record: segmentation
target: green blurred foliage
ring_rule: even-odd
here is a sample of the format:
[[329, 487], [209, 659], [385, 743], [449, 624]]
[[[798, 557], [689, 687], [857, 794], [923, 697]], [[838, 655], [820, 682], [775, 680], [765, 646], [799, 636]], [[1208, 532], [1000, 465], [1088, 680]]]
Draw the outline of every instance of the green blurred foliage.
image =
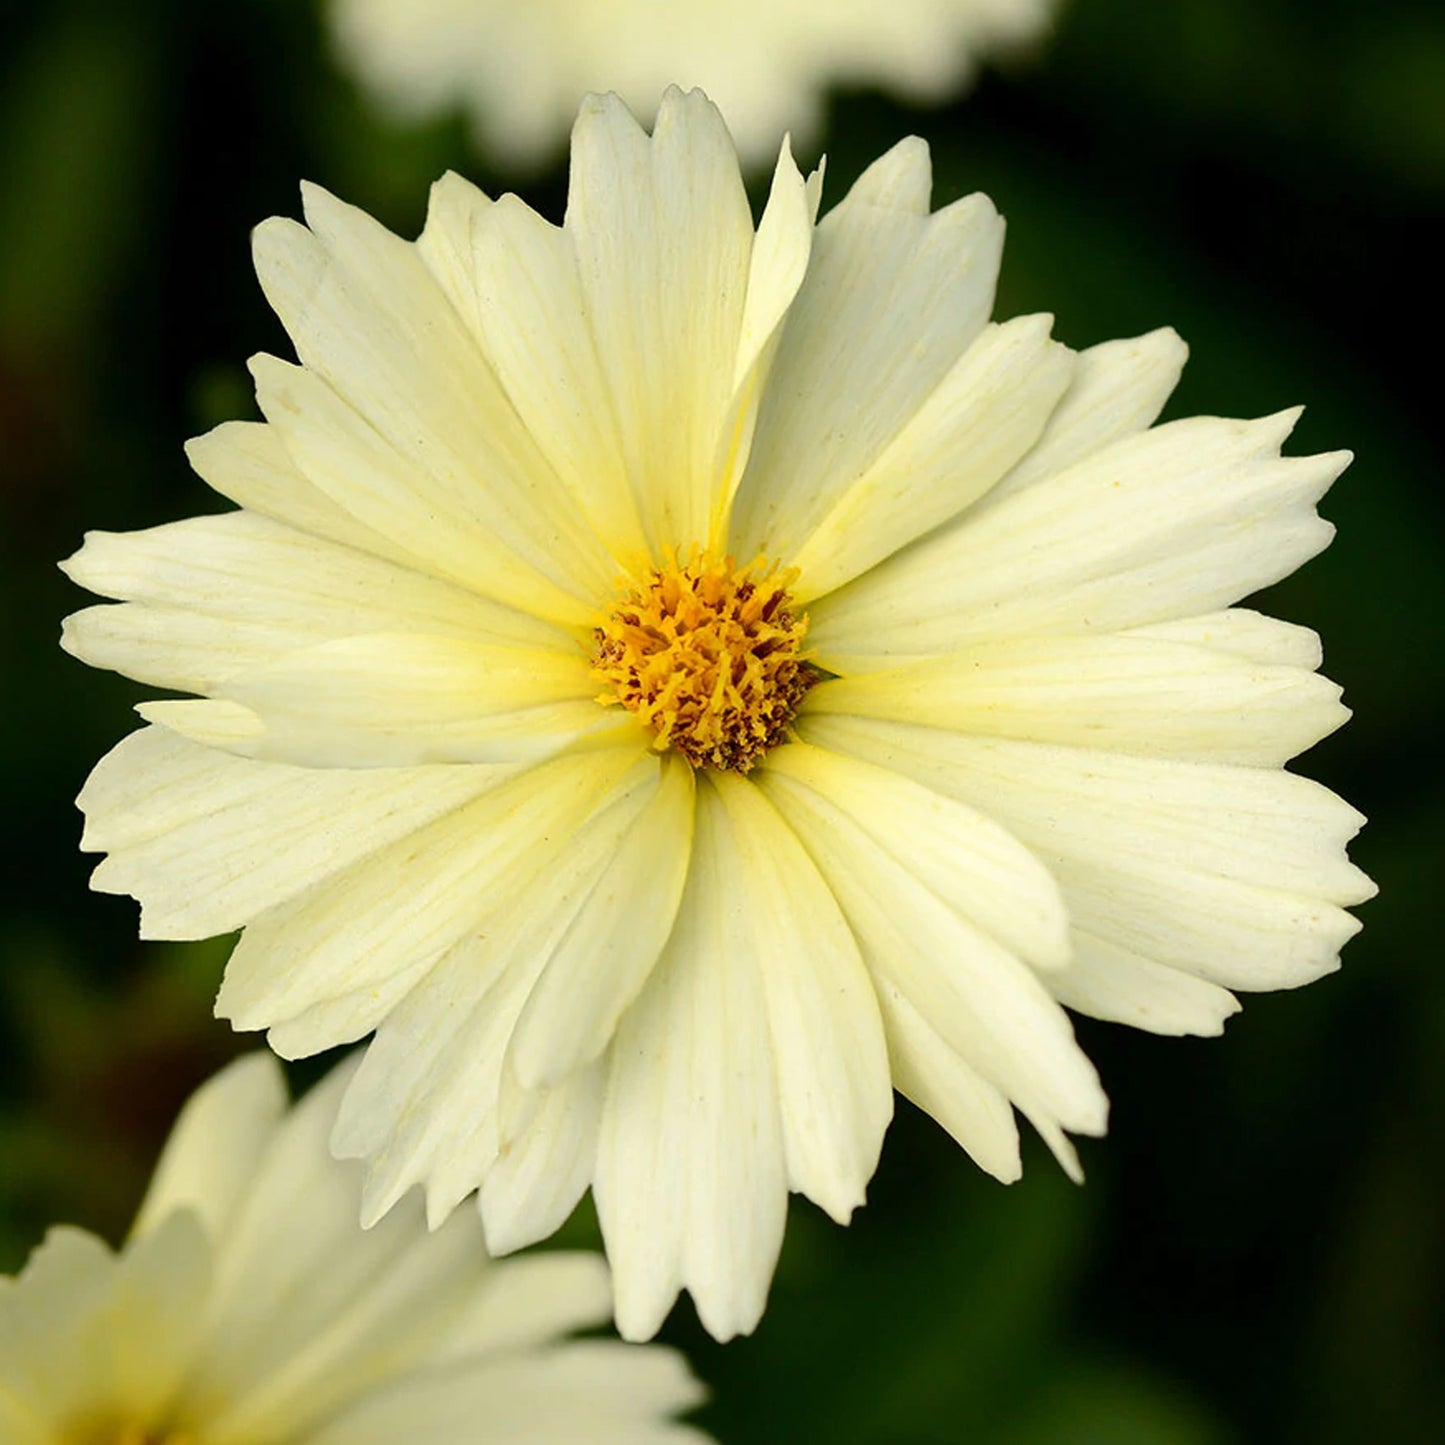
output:
[[[1445, 235], [1445, 11], [1433, 0], [1073, 0], [1052, 45], [945, 111], [917, 111], [863, 92], [837, 98], [828, 141], [831, 197], [900, 134], [920, 132], [934, 145], [939, 200], [986, 188], [1011, 220], [1000, 313], [1047, 308], [1075, 346], [1173, 323], [1194, 350], [1174, 411], [1253, 415], [1308, 400], [1299, 448], [1354, 447], [1359, 458], [1325, 505], [1341, 532], [1332, 550], [1268, 597], [1270, 610], [1318, 628], [1358, 718], [1303, 764], [1372, 815], [1357, 855], [1383, 889], [1341, 974], [1302, 993], [1253, 999], [1220, 1042], [1159, 1040], [1083, 1021], [1079, 1029], [1115, 1100], [1111, 1138], [1084, 1148], [1090, 1183], [1077, 1190], [1032, 1146], [1024, 1181], [1006, 1190], [981, 1176], [928, 1120], [902, 1105], [867, 1206], [847, 1232], [796, 1206], [770, 1310], [756, 1336], [723, 1349], [704, 1337], [684, 1304], [668, 1327], [715, 1389], [703, 1417], [724, 1442], [835, 1440], [840, 1445], [1191, 1445], [1433, 1440], [1445, 1411], [1441, 1140], [1445, 1138], [1445, 997], [1435, 902], [1445, 860], [1445, 780], [1438, 750], [1445, 615], [1438, 408], [1439, 260]], [[68, 1218], [120, 1237], [176, 1103], [223, 1058], [249, 1044], [211, 1020], [209, 1005], [227, 945], [141, 947], [130, 902], [87, 894], [72, 799], [92, 762], [127, 729], [138, 688], [76, 666], [53, 645], [59, 617], [83, 601], [53, 568], [88, 526], [129, 530], [220, 505], [186, 470], [179, 441], [229, 416], [253, 414], [243, 358], [287, 345], [248, 274], [247, 231], [266, 214], [297, 212], [296, 180], [314, 178], [413, 235], [432, 179], [450, 165], [495, 189], [509, 182], [468, 151], [461, 117], [402, 131], [377, 118], [328, 60], [314, 8], [291, 0], [38, 1], [0, 11], [0, 673], [7, 681], [0, 791], [12, 837], [0, 891], [0, 1268], [15, 1268], [48, 1221]], [[566, 177], [534, 177], [525, 196], [558, 218]], [[596, 1241], [585, 1206], [565, 1237]]]

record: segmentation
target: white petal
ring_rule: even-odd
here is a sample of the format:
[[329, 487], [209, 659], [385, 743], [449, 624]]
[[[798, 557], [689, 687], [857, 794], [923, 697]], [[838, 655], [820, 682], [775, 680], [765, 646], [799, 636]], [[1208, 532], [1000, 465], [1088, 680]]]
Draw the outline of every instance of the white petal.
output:
[[1087, 1134], [1102, 1134], [1108, 1107], [1092, 1066], [1075, 1043], [1068, 1019], [1033, 972], [1003, 946], [957, 912], [837, 808], [815, 793], [796, 787], [788, 795], [787, 815], [841, 904], [882, 997], [900, 993], [958, 1055], [1017, 1104], [1057, 1151], [1060, 1127]]
[[696, 833], [688, 882], [672, 937], [646, 988], [622, 1021], [614, 1046], [593, 1190], [616, 1286], [618, 1328], [626, 1339], [644, 1339], [656, 1332], [680, 1288], [691, 1290], [702, 1324], [720, 1341], [752, 1331], [761, 1316], [782, 1240], [787, 1198], [787, 1177], [765, 991], [752, 959], [753, 939], [740, 879], [747, 861], [736, 856], [723, 806], [714, 790], [703, 787], [698, 796]]
[[980, 1168], [1006, 1184], [1016, 1181], [1022, 1174], [1017, 1127], [1008, 1097], [985, 1079], [942, 1039], [900, 991], [885, 988], [879, 995], [888, 1036], [891, 1065], [897, 1089], [942, 1125]]
[[252, 923], [233, 952], [217, 1001], [217, 1013], [242, 1029], [271, 1027], [318, 1003], [383, 981], [429, 957], [437, 958], [552, 862], [572, 835], [611, 794], [645, 797], [656, 787], [657, 763], [627, 748], [564, 757], [529, 771], [330, 878]]
[[982, 641], [1031, 633], [1108, 632], [1210, 612], [1286, 575], [1327, 545], [1333, 529], [1314, 511], [1315, 503], [1349, 460], [1348, 453], [1284, 459], [1277, 452], [1297, 412], [1246, 424], [1203, 417], [1172, 423], [1122, 441], [998, 504], [963, 516], [812, 606], [810, 639], [827, 657], [934, 655]]
[[1152, 756], [1276, 767], [1318, 742], [1349, 718], [1336, 685], [1304, 668], [1256, 663], [1229, 652], [1137, 634], [1106, 636], [1044, 636], [983, 643], [903, 667], [825, 682], [808, 695], [809, 712], [854, 714], [923, 724], [973, 735], [991, 735]]
[[994, 817], [1035, 851], [1057, 877], [1075, 927], [1128, 951], [1234, 990], [1298, 986], [1338, 967], [1338, 951], [1359, 925], [1339, 907], [1371, 897], [1375, 887], [1345, 858], [1344, 847], [1363, 819], [1324, 787], [1285, 772], [1129, 756], [1005, 740], [969, 738], [931, 728], [851, 718], [821, 717], [807, 721], [809, 739], [899, 770]]
[[989, 315], [1002, 242], [1002, 224], [987, 198], [975, 195], [928, 216], [930, 173], [926, 145], [915, 139], [903, 142], [870, 167], [817, 229], [807, 275], [791, 307], [760, 410], [749, 467], [738, 494], [731, 532], [732, 551], [747, 558], [761, 553], [791, 560], [853, 484], [916, 413], [982, 329]]
[[987, 327], [905, 423], [887, 447], [837, 499], [790, 561], [803, 573], [792, 595], [801, 604], [839, 587], [907, 543], [928, 532], [986, 493], [1037, 439], [1070, 379], [1074, 354], [1049, 338], [1052, 317], [1031, 316]]
[[433, 187], [426, 228], [417, 245], [440, 284], [481, 343], [515, 409], [563, 485], [620, 563], [645, 553], [646, 542], [626, 468], [611, 399], [592, 338], [575, 253], [568, 236], [510, 194], [493, 203], [462, 178], [449, 175]]
[[187, 1101], [171, 1130], [132, 1230], [137, 1235], [150, 1231], [176, 1209], [192, 1210], [211, 1239], [219, 1239], [248, 1189], [257, 1164], [289, 1103], [284, 1076], [276, 1060], [266, 1053], [254, 1053], [235, 1061], [201, 1086]]
[[1153, 424], [1177, 385], [1189, 348], [1171, 328], [1163, 328], [1137, 338], [1106, 342], [1077, 353], [1071, 384], [1036, 445], [985, 498], [982, 507], [991, 507], [1008, 496], [1069, 467], [1115, 441], [1144, 430]]
[[96, 766], [77, 802], [87, 816], [81, 847], [111, 853], [91, 877], [97, 891], [134, 895], [142, 903], [141, 936], [159, 938], [197, 938], [228, 932], [471, 801], [512, 775], [514, 768], [440, 767], [366, 771], [316, 770], [250, 761], [192, 743], [163, 728], [150, 727], [128, 736]]
[[522, 1011], [510, 1048], [510, 1059], [521, 1083], [528, 1088], [554, 1087], [575, 1069], [596, 1059], [611, 1039], [620, 1017], [642, 988], [672, 928], [687, 872], [693, 824], [693, 776], [691, 767], [675, 755], [663, 760], [659, 789], [619, 841], [617, 850], [548, 960]]
[[681, 1357], [661, 1348], [633, 1349], [614, 1342], [587, 1340], [529, 1355], [465, 1365], [443, 1374], [422, 1377], [378, 1393], [307, 1437], [307, 1445], [393, 1445], [402, 1440], [424, 1440], [429, 1445], [469, 1445], [482, 1439], [516, 1445], [558, 1445], [573, 1441], [596, 1445], [708, 1445], [708, 1437], [689, 1426], [671, 1423], [667, 1416], [698, 1404], [703, 1394]]
[[109, 667], [144, 681], [185, 691], [211, 692], [228, 678], [296, 649], [351, 635], [403, 631], [461, 637], [493, 644], [531, 647], [576, 648], [568, 634], [453, 585], [316, 538], [254, 513], [199, 517], [133, 534], [87, 533], [85, 546], [61, 567], [74, 581], [98, 593], [141, 606], [92, 608], [67, 619], [61, 645], [92, 665]]
[[752, 220], [731, 141], [717, 109], [700, 93], [670, 90], [662, 101], [652, 138], [646, 136], [615, 96], [584, 99], [573, 134], [571, 180], [565, 228], [576, 250], [584, 305], [612, 404], [628, 477], [637, 492], [641, 517], [656, 556], [666, 548], [705, 542], [717, 483], [718, 448], [731, 402], [753, 241]]
[[872, 982], [839, 907], [796, 837], [757, 787], [724, 774], [711, 780], [726, 809], [741, 902], [750, 927], [749, 953], [763, 980], [775, 1064], [789, 1183], [843, 1224], [862, 1203], [892, 1114], [892, 1086], [881, 1020]]

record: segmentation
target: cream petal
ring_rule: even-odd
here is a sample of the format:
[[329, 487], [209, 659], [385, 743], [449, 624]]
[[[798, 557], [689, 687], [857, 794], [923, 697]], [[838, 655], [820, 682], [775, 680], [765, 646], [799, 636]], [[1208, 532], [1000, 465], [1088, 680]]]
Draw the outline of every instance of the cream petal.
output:
[[807, 271], [821, 189], [821, 167], [806, 183], [796, 167], [786, 138], [779, 156], [768, 201], [761, 218], [752, 251], [732, 399], [721, 434], [715, 466], [716, 478], [707, 542], [716, 551], [726, 551], [730, 510], [749, 458], [760, 403], [779, 346], [786, 316]]
[[79, 585], [132, 606], [91, 608], [67, 619], [61, 645], [88, 663], [177, 690], [212, 692], [225, 680], [296, 649], [351, 635], [403, 631], [452, 636], [497, 645], [575, 650], [575, 638], [529, 616], [497, 605], [454, 585], [314, 537], [255, 513], [242, 512], [197, 518], [131, 534], [87, 533], [85, 546], [61, 567]]
[[460, 177], [449, 175], [433, 187], [426, 228], [417, 245], [429, 267], [482, 346], [510, 400], [546, 460], [614, 558], [623, 564], [645, 554], [646, 542], [622, 450], [621, 437], [587, 317], [575, 251], [567, 234], [509, 194], [494, 203]]
[[475, 343], [481, 344], [488, 361], [495, 367], [495, 359], [487, 351], [481, 313], [484, 304], [475, 248], [475, 235], [496, 203], [485, 191], [450, 169], [431, 185], [424, 228], [415, 245], [418, 254]]
[[[203, 1311], [212, 1277], [213, 1249], [198, 1215], [183, 1209], [161, 1220], [143, 1235], [133, 1238], [118, 1258], [103, 1309], [92, 1319], [88, 1337], [72, 1338], [66, 1353], [77, 1377], [85, 1378], [86, 1371], [78, 1364], [86, 1355], [108, 1357], [109, 1386], [101, 1397], [124, 1418], [152, 1419], [166, 1407], [197, 1354], [193, 1323]], [[124, 1321], [125, 1329], [116, 1330], [115, 1321]]]
[[118, 1266], [117, 1256], [95, 1235], [70, 1226], [53, 1226], [32, 1252], [18, 1278], [5, 1277], [0, 1287], [0, 1399], [13, 1406], [40, 1445], [52, 1445], [64, 1425], [64, 1416], [75, 1406], [76, 1378], [93, 1379], [102, 1390], [109, 1382], [109, 1342], [95, 1326], [107, 1303]]
[[142, 902], [141, 936], [159, 938], [199, 938], [232, 931], [481, 796], [516, 772], [511, 768], [439, 767], [363, 771], [315, 770], [245, 760], [188, 741], [163, 728], [153, 727], [131, 734], [96, 765], [77, 802], [87, 817], [81, 847], [111, 854], [96, 868], [91, 885], [101, 892], [129, 894]]
[[1074, 353], [1049, 338], [1052, 317], [1030, 316], [986, 328], [876, 459], [833, 502], [832, 507], [789, 560], [802, 574], [792, 593], [800, 605], [833, 590], [959, 512], [988, 491], [1036, 441], [1070, 380]]
[[1031, 965], [1052, 970], [1065, 966], [1070, 956], [1067, 913], [1053, 877], [1035, 856], [993, 820], [896, 772], [862, 763], [843, 754], [795, 743], [772, 751], [757, 776], [765, 792], [775, 797], [784, 816], [799, 787], [827, 800], [941, 899]]
[[703, 1393], [680, 1356], [658, 1347], [638, 1351], [611, 1341], [591, 1340], [563, 1344], [541, 1353], [461, 1365], [448, 1372], [415, 1379], [377, 1393], [307, 1437], [307, 1445], [392, 1445], [403, 1439], [423, 1439], [430, 1445], [469, 1445], [481, 1439], [517, 1445], [558, 1445], [562, 1442], [586, 1441], [588, 1445], [709, 1445], [709, 1438], [692, 1427], [668, 1421], [665, 1416], [700, 1404]]
[[662, 760], [659, 789], [620, 840], [618, 848], [550, 956], [522, 1011], [508, 1052], [519, 1081], [529, 1089], [555, 1087], [576, 1069], [595, 1060], [607, 1046], [621, 1016], [644, 985], [671, 931], [687, 872], [693, 823], [693, 775], [691, 767], [675, 754]]
[[[221, 686], [226, 679], [246, 669], [263, 666], [299, 642], [296, 634], [284, 628], [221, 619], [196, 612], [144, 604], [91, 606], [65, 618], [60, 646], [83, 662], [155, 686], [182, 692], [206, 693]], [[301, 646], [323, 639], [303, 634], [299, 640]]]
[[324, 1143], [353, 1068], [343, 1065], [307, 1096], [278, 1127], [219, 1246], [215, 1285], [208, 1312], [193, 1323], [205, 1341], [176, 1412], [178, 1426], [200, 1428], [214, 1445], [244, 1445], [252, 1440], [308, 1438], [306, 1432], [371, 1386], [382, 1369], [401, 1372], [422, 1361], [444, 1340], [452, 1311], [483, 1285], [489, 1266], [474, 1225], [463, 1219], [431, 1236], [422, 1227], [418, 1200], [366, 1234], [356, 1228], [359, 1169], [332, 1161]]
[[[565, 842], [550, 863], [531, 868], [499, 896], [503, 901], [437, 963], [422, 987], [416, 988], [385, 1018], [344, 1102], [332, 1143], [337, 1154], [367, 1159], [363, 1221], [378, 1219], [413, 1183], [425, 1185], [431, 1222], [443, 1220], [463, 1196], [478, 1186], [513, 1140], [503, 1136], [502, 1081], [507, 1049], [523, 1007], [538, 978], [604, 876], [654, 794], [628, 789], [577, 827], [558, 831]], [[522, 1144], [524, 1151], [547, 1144], [540, 1136]]]
[[461, 1315], [450, 1324], [443, 1347], [433, 1358], [440, 1365], [482, 1354], [510, 1354], [538, 1346], [573, 1332], [606, 1324], [613, 1313], [610, 1276], [600, 1255], [592, 1250], [539, 1252], [525, 1257], [495, 1262], [488, 1274], [486, 1287], [465, 1302]]
[[261, 730], [234, 742], [229, 749], [251, 757], [318, 768], [410, 767], [428, 764], [533, 762], [589, 740], [596, 744], [626, 731], [629, 720], [596, 705], [597, 684], [582, 652], [492, 645], [457, 637], [387, 632], [338, 639], [292, 652], [268, 665], [229, 679], [218, 691], [224, 700], [237, 703], [255, 715]]
[[0, 1374], [0, 1436], [11, 1445], [52, 1445], [54, 1437], [51, 1425], [36, 1414], [31, 1403], [9, 1392], [9, 1382]]
[[317, 186], [301, 188], [308, 228], [277, 218], [258, 226], [252, 239], [257, 271], [268, 298], [291, 336], [301, 361], [365, 419], [367, 429], [411, 462], [418, 491], [392, 487], [383, 495], [357, 486], [339, 491], [314, 474], [312, 479], [373, 527], [388, 516], [425, 535], [442, 557], [454, 552], [460, 535], [494, 553], [500, 545], [565, 592], [590, 582], [592, 591], [611, 580], [611, 565], [510, 404], [494, 372], [414, 245], [400, 240], [363, 212], [340, 202]]
[[768, 199], [761, 216], [753, 246], [733, 386], [741, 388], [774, 340], [808, 270], [818, 201], [796, 166], [789, 141], [785, 138], [779, 152]]
[[265, 1148], [289, 1104], [284, 1076], [275, 1059], [261, 1052], [234, 1061], [200, 1087], [186, 1102], [170, 1133], [131, 1231], [136, 1237], [151, 1231], [176, 1210], [191, 1210], [210, 1239], [220, 1239], [246, 1190]]
[[901, 992], [885, 989], [880, 995], [894, 1080], [898, 1091], [937, 1121], [983, 1170], [1006, 1184], [1016, 1181], [1022, 1174], [1017, 1126], [1008, 1097], [976, 1072], [925, 1020]]
[[1148, 625], [1126, 631], [1125, 636], [1211, 648], [1218, 652], [1270, 666], [1316, 670], [1324, 659], [1319, 636], [1311, 629], [1270, 617], [1248, 609], [1232, 608], [1222, 611]]
[[135, 711], [144, 721], [161, 726], [192, 742], [213, 750], [229, 752], [242, 757], [255, 751], [265, 735], [265, 725], [253, 710], [231, 700], [159, 700], [136, 704]]
[[1347, 453], [1282, 459], [1277, 452], [1298, 413], [1248, 423], [1201, 418], [1172, 423], [1122, 441], [987, 510], [963, 516], [812, 607], [810, 641], [837, 666], [851, 670], [851, 658], [930, 656], [988, 640], [1034, 633], [1110, 632], [1212, 611], [1286, 575], [1327, 545], [1333, 529], [1314, 511], [1315, 503], [1350, 459]]
[[267, 1030], [267, 1043], [279, 1058], [291, 1060], [307, 1058], [332, 1048], [355, 1043], [373, 1031], [436, 966], [435, 960], [427, 957], [400, 968], [387, 978], [318, 1002]]
[[1222, 1034], [1225, 1021], [1241, 1008], [1236, 998], [1225, 989], [1178, 968], [1166, 966], [1081, 929], [1074, 930], [1075, 957], [1070, 968], [1050, 978], [1049, 985], [1060, 1002], [1080, 1013], [1161, 1034], [1211, 1036]]
[[1040, 856], [1056, 876], [1075, 927], [1137, 955], [1232, 989], [1255, 990], [1297, 986], [1338, 967], [1338, 950], [1359, 926], [1341, 907], [1372, 897], [1374, 886], [1345, 857], [1344, 847], [1363, 821], [1358, 813], [1320, 785], [1286, 772], [1130, 756], [998, 739], [970, 738], [936, 729], [856, 718], [817, 717], [805, 729], [810, 740], [898, 770], [997, 819]]
[[507, 1254], [549, 1237], [566, 1222], [592, 1180], [607, 1068], [603, 1059], [580, 1068], [553, 1087], [528, 1097], [526, 1122], [515, 1128], [502, 1121], [499, 1154], [482, 1183], [478, 1200], [489, 1250], [494, 1256]]
[[166, 1408], [195, 1352], [193, 1322], [203, 1308], [211, 1275], [211, 1248], [198, 1216], [180, 1209], [115, 1254], [86, 1232], [64, 1227], [51, 1229], [20, 1275], [0, 1295], [0, 1399], [13, 1398], [26, 1430], [45, 1443], [70, 1439], [97, 1411], [112, 1410], [124, 1418], [152, 1421]]
[[1132, 635], [1028, 637], [984, 643], [902, 667], [824, 682], [807, 696], [808, 711], [894, 719], [962, 732], [1160, 757], [1278, 767], [1340, 726], [1349, 716], [1336, 685], [1303, 667], [1267, 665], [1225, 651], [1136, 633]]
[[1065, 469], [1118, 440], [1145, 430], [1153, 424], [1177, 385], [1189, 350], [1174, 330], [1166, 327], [1136, 338], [1108, 341], [1076, 354], [1071, 384], [1034, 447], [980, 503], [980, 510], [993, 507], [1007, 497]]
[[572, 834], [613, 797], [643, 799], [656, 788], [657, 762], [629, 748], [567, 756], [526, 772], [330, 878], [251, 923], [231, 957], [217, 1001], [217, 1013], [241, 1029], [271, 1027], [316, 1004], [366, 986], [375, 986], [427, 957], [438, 957], [521, 887], [549, 868]]
[[715, 490], [717, 453], [732, 399], [753, 238], [752, 219], [731, 141], [718, 111], [699, 91], [685, 95], [673, 88], [663, 99], [652, 138], [646, 136], [616, 96], [586, 98], [573, 131], [571, 179], [565, 229], [576, 251], [582, 298], [617, 425], [623, 460], [654, 555], [707, 540]]
[[790, 559], [939, 386], [988, 320], [1002, 244], [1003, 225], [987, 198], [973, 196], [928, 215], [930, 170], [926, 145], [913, 139], [901, 143], [867, 170], [844, 199], [818, 226], [806, 277], [791, 307], [760, 409], [749, 464], [738, 494], [730, 531], [731, 549], [739, 556], [767, 555]]
[[800, 843], [761, 791], [751, 783], [719, 774], [711, 781], [726, 810], [731, 858], [729, 863], [747, 926], [748, 951], [762, 979], [770, 1029], [789, 1183], [843, 1224], [863, 1202], [892, 1112], [892, 1086], [882, 1025], [873, 985], [839, 907]]
[[616, 1284], [618, 1329], [626, 1339], [644, 1339], [656, 1332], [680, 1289], [691, 1290], [702, 1324], [720, 1341], [752, 1331], [761, 1316], [782, 1240], [787, 1200], [787, 1175], [766, 993], [757, 969], [740, 965], [754, 947], [727, 817], [715, 789], [698, 790], [696, 832], [688, 881], [672, 937], [647, 986], [622, 1021], [613, 1045], [593, 1192]]
[[340, 1110], [330, 1146], [338, 1156], [363, 1158], [366, 1166], [361, 1213], [364, 1228], [374, 1225], [416, 1184], [425, 1188], [428, 1223], [436, 1228], [483, 1179], [499, 1152], [496, 1108], [504, 1050], [527, 990], [521, 959], [534, 950], [540, 925], [501, 927], [489, 920], [485, 939], [469, 938], [454, 947], [381, 1023]]
[[949, 905], [822, 795], [794, 787], [788, 795], [786, 814], [842, 906], [881, 997], [900, 993], [959, 1056], [1011, 1099], [1029, 1117], [1070, 1169], [1072, 1157], [1058, 1130], [1102, 1134], [1108, 1106], [1091, 1064], [1076, 1044], [1069, 1021], [1034, 973], [1007, 949]]
[[299, 470], [276, 430], [267, 423], [228, 421], [186, 443], [185, 451], [193, 468], [215, 491], [247, 510], [316, 537], [397, 563], [409, 570], [429, 571], [427, 563], [383, 533], [370, 528], [314, 484]]
[[182, 1208], [114, 1254], [91, 1234], [69, 1228], [52, 1228], [17, 1280], [8, 1280], [0, 1298], [0, 1420], [6, 1419], [5, 1405], [23, 1421], [23, 1434], [3, 1436], [8, 1445], [36, 1437], [46, 1445], [71, 1439], [101, 1411], [150, 1423], [166, 1408], [194, 1353], [194, 1322], [204, 1305], [211, 1278], [211, 1246], [196, 1214]]
[[565, 584], [543, 572], [515, 548], [511, 530], [497, 517], [505, 492], [492, 490], [493, 475], [482, 468], [485, 456], [472, 451], [464, 436], [451, 438], [442, 454], [388, 437], [378, 430], [370, 413], [354, 408], [319, 373], [259, 354], [249, 362], [259, 404], [294, 463], [318, 489], [335, 498], [374, 530], [388, 532], [405, 554], [419, 557], [419, 568], [516, 609], [572, 627], [586, 627], [592, 618], [595, 598], [607, 595], [615, 568], [607, 564], [600, 542], [590, 566], [577, 565]]

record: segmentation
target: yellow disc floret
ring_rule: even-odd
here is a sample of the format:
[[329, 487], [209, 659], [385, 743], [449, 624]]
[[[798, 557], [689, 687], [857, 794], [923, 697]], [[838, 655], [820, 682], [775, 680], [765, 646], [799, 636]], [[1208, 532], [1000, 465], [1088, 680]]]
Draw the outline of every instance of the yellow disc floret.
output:
[[597, 699], [604, 705], [623, 704], [656, 733], [656, 749], [675, 748], [694, 765], [746, 773], [767, 751], [782, 741], [805, 692], [820, 676], [800, 650], [808, 619], [792, 611], [788, 591], [798, 574], [759, 558], [740, 568], [730, 559], [695, 553], [684, 563], [671, 556], [665, 565], [624, 583], [622, 597], [597, 632], [592, 664], [605, 689]]

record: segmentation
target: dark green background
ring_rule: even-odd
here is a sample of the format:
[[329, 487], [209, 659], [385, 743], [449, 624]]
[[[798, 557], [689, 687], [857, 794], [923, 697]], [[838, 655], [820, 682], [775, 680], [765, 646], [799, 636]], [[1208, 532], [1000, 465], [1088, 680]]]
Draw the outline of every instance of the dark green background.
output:
[[[1442, 1412], [1445, 1004], [1440, 941], [1445, 786], [1437, 743], [1441, 681], [1440, 273], [1445, 244], [1445, 8], [1433, 0], [1074, 0], [1052, 48], [945, 111], [912, 111], [868, 93], [838, 97], [828, 131], [830, 198], [899, 135], [918, 131], [934, 144], [938, 200], [986, 188], [1011, 221], [999, 314], [1047, 308], [1074, 346], [1173, 323], [1194, 348], [1173, 412], [1257, 415], [1305, 400], [1298, 449], [1355, 448], [1358, 459], [1324, 505], [1341, 532], [1331, 551], [1270, 595], [1269, 610], [1317, 628], [1358, 718], [1303, 763], [1372, 816], [1355, 855], [1382, 886], [1341, 973], [1301, 993], [1254, 998], [1220, 1041], [1162, 1040], [1084, 1021], [1079, 1029], [1114, 1099], [1111, 1138], [1082, 1145], [1090, 1182], [1076, 1190], [1030, 1139], [1024, 1181], [1006, 1190], [978, 1173], [933, 1124], [902, 1105], [866, 1208], [846, 1233], [798, 1204], [769, 1310], [756, 1337], [722, 1349], [702, 1337], [686, 1304], [668, 1327], [716, 1390], [706, 1418], [722, 1440], [910, 1445], [1187, 1445], [1434, 1440]], [[249, 271], [248, 228], [267, 214], [297, 212], [296, 180], [312, 177], [414, 235], [430, 180], [449, 164], [499, 189], [456, 118], [406, 133], [386, 128], [328, 64], [312, 8], [292, 0], [40, 0], [0, 12], [0, 786], [8, 846], [0, 877], [0, 1268], [15, 1269], [49, 1220], [70, 1219], [120, 1237], [175, 1105], [218, 1061], [248, 1043], [209, 1018], [225, 945], [140, 946], [131, 902], [89, 894], [72, 799], [92, 762], [130, 727], [138, 688], [65, 659], [54, 644], [60, 616], [83, 602], [53, 568], [89, 527], [130, 530], [219, 505], [186, 469], [179, 442], [223, 418], [253, 414], [242, 361], [257, 349], [288, 350]], [[556, 220], [565, 195], [561, 168], [525, 193]]]

